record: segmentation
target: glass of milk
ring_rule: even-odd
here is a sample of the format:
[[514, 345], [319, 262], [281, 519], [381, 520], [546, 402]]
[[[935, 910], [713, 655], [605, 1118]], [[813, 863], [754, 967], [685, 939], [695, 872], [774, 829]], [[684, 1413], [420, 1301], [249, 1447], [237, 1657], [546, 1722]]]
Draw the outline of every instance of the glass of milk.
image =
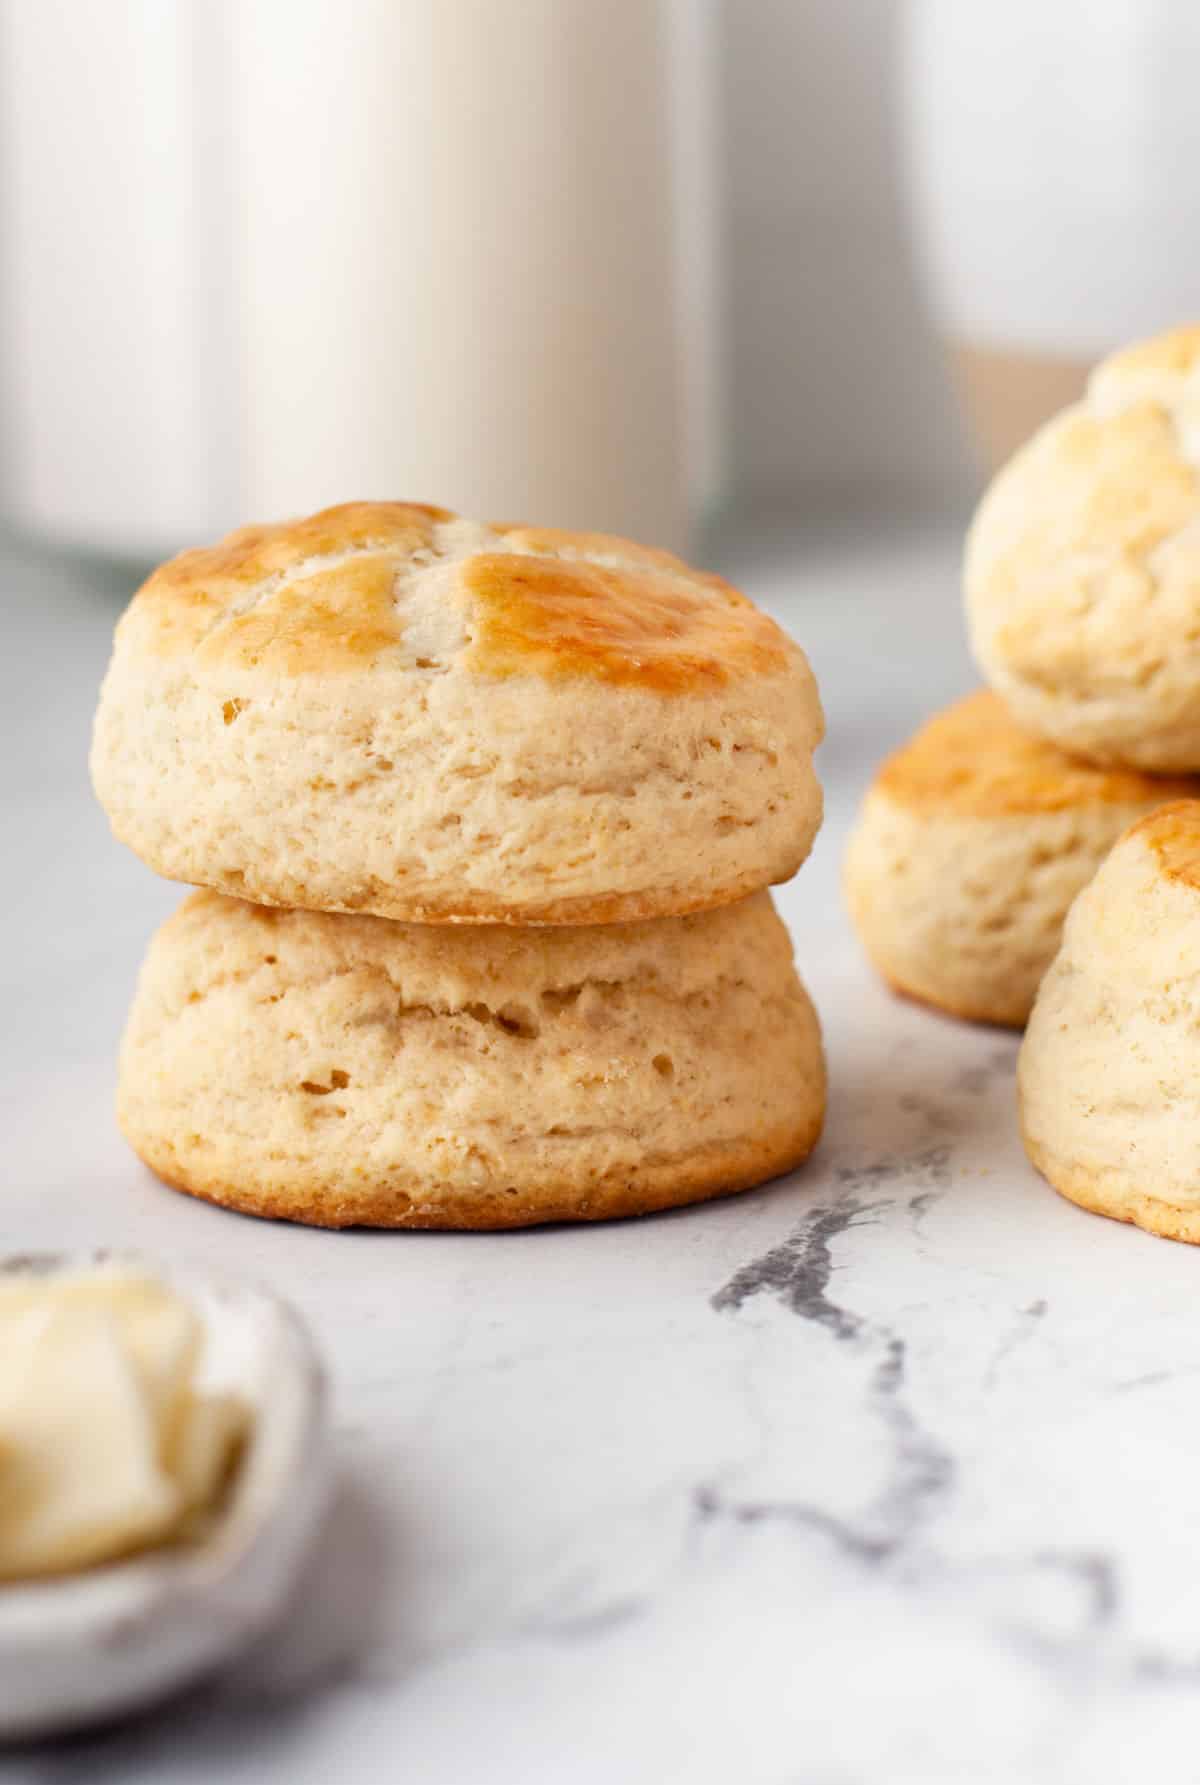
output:
[[713, 326], [717, 307], [711, 167], [711, 0], [361, 0], [109, 0], [100, 8], [0, 0], [0, 224], [6, 245], [0, 347], [7, 424], [0, 505], [21, 527], [104, 552], [157, 554], [251, 518], [281, 517], [353, 497], [413, 497], [488, 517], [618, 531], [676, 546], [721, 480]]

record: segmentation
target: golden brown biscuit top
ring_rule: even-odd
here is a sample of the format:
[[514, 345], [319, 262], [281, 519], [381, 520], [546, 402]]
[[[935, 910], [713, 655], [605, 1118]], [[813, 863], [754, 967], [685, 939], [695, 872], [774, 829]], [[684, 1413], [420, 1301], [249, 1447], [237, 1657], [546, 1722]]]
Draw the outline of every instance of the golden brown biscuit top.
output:
[[1150, 850], [1167, 876], [1200, 890], [1200, 799], [1181, 799], [1164, 806], [1138, 822], [1127, 835], [1139, 836]]
[[873, 785], [896, 804], [923, 814], [982, 818], [1036, 814], [1116, 804], [1144, 804], [1160, 794], [1164, 800], [1200, 796], [1200, 777], [1152, 777], [1133, 770], [1100, 768], [1078, 760], [1018, 727], [997, 695], [982, 689], [935, 716], [881, 766]]
[[468, 673], [490, 677], [580, 675], [672, 693], [695, 691], [786, 668], [796, 649], [773, 622], [723, 579], [693, 569], [675, 555], [607, 535], [464, 521], [448, 511], [416, 504], [363, 502], [333, 508], [299, 521], [240, 529], [213, 547], [187, 551], [156, 570], [135, 596], [117, 634], [122, 643], [154, 656], [191, 656], [205, 666], [252, 668], [286, 676], [359, 670], [378, 665], [443, 668], [424, 624], [407, 637], [415, 610], [452, 609], [456, 639], [450, 653]]

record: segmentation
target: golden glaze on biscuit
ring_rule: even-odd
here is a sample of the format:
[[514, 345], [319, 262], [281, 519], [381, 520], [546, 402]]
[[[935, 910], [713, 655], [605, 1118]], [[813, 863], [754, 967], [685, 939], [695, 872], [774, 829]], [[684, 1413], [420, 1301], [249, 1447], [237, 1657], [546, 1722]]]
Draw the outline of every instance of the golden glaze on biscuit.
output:
[[196, 662], [275, 670], [287, 676], [354, 668], [379, 661], [402, 641], [394, 597], [395, 567], [391, 558], [367, 554], [283, 583], [243, 614], [233, 614], [218, 631], [197, 644]]
[[[213, 546], [186, 550], [156, 569], [135, 596], [133, 611], [152, 615], [158, 648], [165, 656], [190, 649], [267, 596], [283, 581], [287, 572], [308, 561], [359, 552], [386, 552], [395, 562], [430, 545], [435, 524], [453, 518], [448, 511], [426, 505], [389, 502], [359, 502], [340, 505], [294, 521], [241, 527]], [[235, 638], [230, 654], [234, 661], [242, 660], [241, 638]], [[215, 639], [208, 660], [223, 654]]]
[[874, 785], [892, 801], [913, 812], [979, 818], [1055, 812], [1107, 805], [1134, 805], [1160, 796], [1165, 799], [1200, 795], [1200, 778], [1155, 778], [1133, 770], [1100, 768], [1072, 757], [1018, 727], [997, 695], [982, 689], [935, 716], [883, 764]]
[[584, 675], [668, 693], [723, 686], [740, 674], [757, 675], [787, 668], [789, 645], [777, 626], [721, 578], [692, 570], [676, 556], [607, 535], [514, 525], [472, 527], [443, 509], [400, 503], [355, 503], [288, 524], [242, 528], [215, 547], [185, 552], [155, 572], [135, 598], [130, 619], [158, 655], [192, 653], [207, 667], [261, 668], [287, 676], [346, 671], [386, 661], [405, 645], [405, 613], [399, 593], [404, 584], [436, 576], [441, 597], [460, 608], [469, 640], [463, 667], [483, 677]]
[[1140, 836], [1155, 857], [1166, 876], [1200, 890], [1200, 799], [1183, 799], [1165, 806], [1140, 821], [1129, 834]]
[[604, 680], [672, 692], [722, 686], [739, 673], [760, 674], [786, 666], [786, 646], [780, 630], [734, 589], [717, 578], [699, 579], [685, 571], [508, 554], [478, 554], [464, 565], [463, 582], [478, 602], [480, 622], [468, 659], [469, 666], [484, 674], [596, 675]]

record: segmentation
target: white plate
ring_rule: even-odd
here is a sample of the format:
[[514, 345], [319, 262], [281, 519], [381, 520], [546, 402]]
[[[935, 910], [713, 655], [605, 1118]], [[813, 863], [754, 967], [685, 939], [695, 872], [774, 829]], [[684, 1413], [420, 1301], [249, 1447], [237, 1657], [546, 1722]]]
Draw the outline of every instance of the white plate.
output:
[[116, 1263], [162, 1280], [188, 1299], [204, 1318], [207, 1340], [199, 1380], [211, 1389], [234, 1389], [250, 1403], [253, 1417], [249, 1436], [218, 1523], [201, 1541], [161, 1549], [61, 1578], [0, 1585], [0, 1737], [28, 1738], [83, 1726], [148, 1704], [201, 1677], [243, 1649], [279, 1612], [311, 1544], [328, 1496], [331, 1474], [323, 1376], [307, 1332], [288, 1305], [261, 1288], [128, 1253], [0, 1258], [0, 1273], [46, 1274]]

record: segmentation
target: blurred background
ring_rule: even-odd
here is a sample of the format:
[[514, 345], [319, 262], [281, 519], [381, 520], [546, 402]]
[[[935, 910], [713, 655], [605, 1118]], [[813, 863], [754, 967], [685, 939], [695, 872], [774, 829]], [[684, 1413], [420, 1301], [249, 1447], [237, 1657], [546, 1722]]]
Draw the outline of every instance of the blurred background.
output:
[[604, 0], [0, 0], [0, 518], [14, 536], [105, 557], [146, 560], [234, 525], [361, 495], [423, 497], [478, 513], [604, 528], [680, 545], [855, 516], [964, 516], [984, 469], [1078, 389], [1086, 363], [1112, 344], [1200, 310], [1200, 160], [1195, 153], [1194, 74], [1200, 55], [1200, 10], [1180, 0]]

